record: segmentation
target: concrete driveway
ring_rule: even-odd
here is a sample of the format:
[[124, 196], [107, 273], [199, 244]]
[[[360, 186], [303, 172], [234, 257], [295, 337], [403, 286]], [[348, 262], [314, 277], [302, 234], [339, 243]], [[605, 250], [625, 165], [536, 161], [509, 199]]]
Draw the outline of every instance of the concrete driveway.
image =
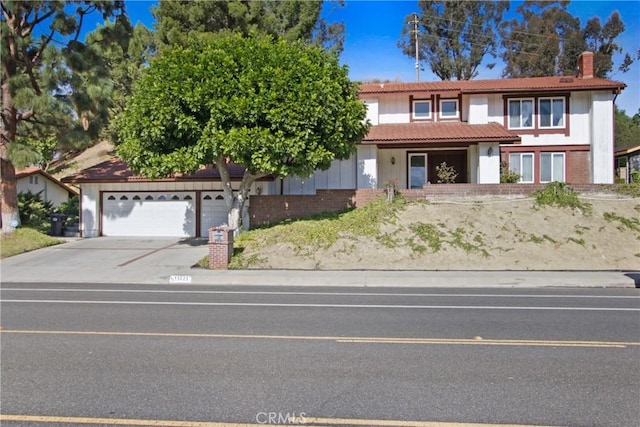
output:
[[131, 238], [99, 237], [71, 241], [66, 243], [3, 259], [0, 263], [1, 282], [51, 282], [100, 283], [169, 283], [171, 276], [183, 276], [190, 275], [191, 267], [199, 260], [208, 254], [207, 239], [191, 239], [181, 240], [174, 238]]

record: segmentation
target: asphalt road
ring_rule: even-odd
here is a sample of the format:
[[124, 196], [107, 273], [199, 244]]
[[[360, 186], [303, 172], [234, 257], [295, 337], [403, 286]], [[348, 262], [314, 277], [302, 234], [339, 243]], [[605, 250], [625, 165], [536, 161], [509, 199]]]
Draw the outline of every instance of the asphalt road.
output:
[[640, 416], [640, 293], [634, 289], [445, 289], [241, 287], [190, 286], [186, 285], [20, 284], [3, 283], [1, 310], [2, 365], [1, 394], [2, 425], [32, 425], [115, 424], [115, 418], [125, 425], [223, 425], [315, 422], [319, 425], [403, 425], [428, 426], [430, 422], [586, 426], [635, 426]]

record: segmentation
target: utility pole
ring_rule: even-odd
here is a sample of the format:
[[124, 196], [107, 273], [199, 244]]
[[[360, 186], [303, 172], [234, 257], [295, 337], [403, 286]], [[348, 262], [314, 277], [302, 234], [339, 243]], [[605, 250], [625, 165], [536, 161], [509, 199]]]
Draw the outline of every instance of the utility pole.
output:
[[410, 33], [415, 37], [415, 56], [416, 82], [419, 82], [419, 44], [418, 39], [419, 31], [418, 26], [419, 22], [417, 13], [413, 13], [414, 19], [408, 23], [413, 24], [413, 28]]

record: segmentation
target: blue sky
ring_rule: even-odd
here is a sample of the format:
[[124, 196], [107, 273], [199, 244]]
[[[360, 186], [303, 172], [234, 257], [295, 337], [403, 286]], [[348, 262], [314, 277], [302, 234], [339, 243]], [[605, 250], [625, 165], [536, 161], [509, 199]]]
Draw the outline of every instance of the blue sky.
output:
[[[403, 54], [397, 45], [406, 17], [412, 13], [418, 11], [417, 1], [391, 0], [382, 1], [364, 0], [347, 0], [342, 8], [330, 3], [325, 4], [323, 15], [328, 22], [344, 22], [346, 26], [346, 39], [341, 61], [349, 67], [349, 73], [352, 80], [388, 79], [409, 82], [415, 81], [415, 60]], [[635, 53], [640, 45], [640, 0], [599, 1], [573, 0], [569, 7], [569, 11], [581, 20], [582, 25], [592, 17], [599, 17], [603, 25], [614, 10], [618, 10], [627, 29], [617, 40], [627, 52]], [[627, 87], [617, 99], [616, 104], [631, 116], [640, 110], [640, 61], [636, 61], [627, 73], [612, 71], [610, 79], [627, 83]], [[149, 8], [157, 2], [150, 0], [127, 0], [126, 6], [132, 22], [140, 22], [151, 28], [154, 21]], [[487, 79], [500, 78], [503, 65], [498, 57], [496, 67], [492, 70], [481, 67], [478, 79]], [[440, 80], [427, 69], [420, 72], [420, 81]], [[516, 8], [521, 2], [512, 1], [507, 19], [512, 17]], [[614, 60], [615, 69], [622, 61], [622, 55], [615, 55]]]

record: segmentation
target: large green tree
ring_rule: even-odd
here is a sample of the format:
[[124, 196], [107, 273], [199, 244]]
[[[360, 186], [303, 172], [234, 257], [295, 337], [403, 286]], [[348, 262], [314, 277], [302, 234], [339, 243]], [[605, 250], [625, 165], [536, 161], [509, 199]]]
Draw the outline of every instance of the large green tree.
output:
[[[320, 44], [327, 49], [341, 52], [344, 41], [344, 23], [328, 23], [320, 16], [324, 1], [314, 0], [303, 1], [295, 0], [232, 0], [202, 1], [184, 0], [180, 1], [168, 0], [160, 0], [157, 7], [152, 10], [157, 21], [156, 26], [157, 43], [160, 49], [170, 46], [179, 45], [187, 46], [195, 39], [209, 39], [217, 32], [228, 30], [245, 35], [265, 34], [291, 41], [298, 40]], [[342, 4], [342, 0], [334, 3]]]
[[115, 23], [124, 18], [124, 6], [122, 1], [109, 0], [97, 1], [8, 1], [2, 0], [0, 20], [2, 79], [2, 127], [0, 131], [0, 148], [2, 231], [7, 233], [12, 231], [19, 222], [15, 172], [12, 156], [20, 157], [20, 147], [33, 150], [35, 140], [55, 141], [59, 147], [75, 146], [97, 135], [105, 122], [105, 114], [110, 84], [104, 62], [97, 51], [80, 39], [84, 22], [90, 14], [98, 14], [105, 20], [115, 18]]
[[[434, 74], [443, 80], [469, 80], [477, 76], [479, 67], [485, 57], [489, 55], [495, 58], [497, 45], [497, 27], [509, 5], [508, 1], [423, 1], [418, 2], [420, 11], [418, 15], [418, 48], [420, 61], [426, 62]], [[409, 56], [414, 57], [416, 52], [415, 41], [416, 34], [412, 22], [414, 15], [409, 15], [406, 20], [398, 46]], [[496, 64], [488, 64], [489, 69]]]
[[[293, 175], [308, 176], [317, 169], [327, 169], [333, 159], [347, 159], [368, 129], [365, 106], [358, 100], [357, 89], [349, 80], [347, 68], [339, 65], [337, 58], [318, 47], [305, 45], [301, 42], [275, 41], [270, 37], [244, 38], [239, 34], [185, 47], [179, 46], [166, 50], [152, 61], [145, 75], [138, 83], [126, 111], [118, 119], [121, 141], [117, 153], [135, 171], [151, 179], [192, 172], [204, 165], [215, 165], [220, 173], [231, 226], [237, 229], [242, 208], [254, 181], [268, 175], [283, 177]], [[228, 167], [229, 161], [246, 167], [239, 190], [233, 192]]]
[[[582, 28], [580, 21], [568, 11], [569, 1], [562, 0], [548, 1], [527, 0], [515, 10], [521, 16], [502, 23], [500, 27], [503, 50], [502, 57], [506, 65], [502, 75], [506, 77], [533, 77], [559, 75], [573, 75], [577, 73], [579, 55], [586, 50], [594, 51], [594, 76], [605, 78], [613, 68], [612, 56], [622, 50], [615, 40], [623, 32], [625, 27], [618, 12], [614, 12], [603, 25], [598, 17], [588, 20]], [[633, 59], [627, 54], [619, 68], [625, 72]]]
[[616, 107], [615, 112], [615, 150], [622, 150], [634, 147], [640, 145], [640, 109], [633, 117], [629, 117], [624, 110], [621, 110]]

